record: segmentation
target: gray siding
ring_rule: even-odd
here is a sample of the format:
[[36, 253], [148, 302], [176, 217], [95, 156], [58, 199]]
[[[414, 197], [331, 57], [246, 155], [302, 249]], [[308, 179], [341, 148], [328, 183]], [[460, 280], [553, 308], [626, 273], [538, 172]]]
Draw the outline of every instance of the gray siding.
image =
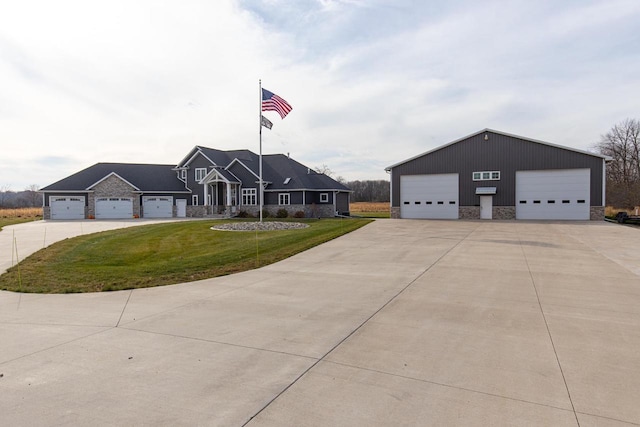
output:
[[350, 193], [346, 192], [337, 193], [336, 207], [337, 211], [341, 213], [345, 213], [349, 212], [350, 208], [349, 203], [350, 197]]
[[[475, 187], [497, 187], [497, 192], [494, 198], [494, 206], [515, 206], [515, 173], [519, 170], [538, 170], [588, 168], [591, 170], [591, 206], [602, 206], [602, 185], [603, 159], [598, 157], [509, 136], [490, 132], [484, 132], [392, 168], [392, 206], [398, 207], [400, 203], [400, 175], [459, 173], [459, 206], [479, 206], [479, 197], [475, 193]], [[500, 171], [501, 177], [499, 181], [472, 181], [472, 173], [477, 171]], [[489, 140], [484, 140], [485, 133], [489, 135]]]

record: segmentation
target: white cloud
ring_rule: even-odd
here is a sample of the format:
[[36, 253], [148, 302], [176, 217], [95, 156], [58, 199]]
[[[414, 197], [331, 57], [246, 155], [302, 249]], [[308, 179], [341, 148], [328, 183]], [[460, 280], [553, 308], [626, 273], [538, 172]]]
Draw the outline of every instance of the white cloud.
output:
[[258, 148], [258, 78], [269, 89], [288, 100], [295, 109], [285, 120], [273, 116], [274, 129], [264, 133], [264, 152], [290, 152], [294, 158], [310, 166], [328, 165], [335, 173], [349, 179], [385, 178], [384, 167], [486, 127], [586, 149], [614, 124], [637, 113], [637, 102], [631, 94], [640, 93], [637, 21], [640, 11], [636, 1], [516, 2], [449, 2], [445, 3], [317, 0], [223, 1], [52, 2], [44, 1], [8, 2], [0, 15], [0, 184], [19, 189], [33, 183], [45, 185], [99, 161], [176, 163], [196, 144], [223, 149]]

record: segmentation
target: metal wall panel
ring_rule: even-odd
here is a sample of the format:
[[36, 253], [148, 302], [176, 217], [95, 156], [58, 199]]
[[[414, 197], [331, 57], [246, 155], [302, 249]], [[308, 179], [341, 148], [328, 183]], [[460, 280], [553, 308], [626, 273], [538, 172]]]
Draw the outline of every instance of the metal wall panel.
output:
[[[518, 170], [570, 169], [579, 168], [589, 168], [591, 177], [591, 206], [602, 206], [602, 187], [603, 159], [598, 157], [506, 135], [488, 132], [476, 135], [394, 167], [392, 171], [392, 206], [400, 207], [400, 176], [405, 175], [459, 173], [459, 206], [480, 206], [479, 195], [475, 195], [475, 187], [497, 187], [493, 206], [515, 206], [515, 175]], [[501, 171], [500, 181], [472, 181], [472, 173], [479, 171]], [[488, 140], [483, 139], [486, 133]]]

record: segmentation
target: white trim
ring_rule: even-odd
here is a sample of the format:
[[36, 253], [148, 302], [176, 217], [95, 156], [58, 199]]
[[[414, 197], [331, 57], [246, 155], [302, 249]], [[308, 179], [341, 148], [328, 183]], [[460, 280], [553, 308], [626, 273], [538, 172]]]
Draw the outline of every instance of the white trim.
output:
[[[329, 193], [327, 192], [323, 193], [320, 193], [320, 203], [328, 203], [329, 201]], [[323, 200], [323, 195], [324, 197], [325, 200]]]
[[[257, 189], [255, 188], [242, 188], [241, 191], [241, 201], [243, 206], [254, 206], [258, 205], [257, 194]], [[245, 203], [245, 197], [249, 198], [249, 201], [254, 200], [254, 203]]]
[[[188, 154], [178, 165], [178, 167], [187, 167], [194, 159], [199, 153], [213, 165], [216, 166], [218, 165], [202, 152], [202, 147], [198, 146], [197, 145], [194, 149], [195, 151], [192, 156]], [[188, 158], [188, 159], [185, 163], [184, 160]]]
[[194, 206], [198, 206], [198, 195], [192, 195], [192, 205]]
[[505, 136], [524, 140], [530, 142], [541, 144], [582, 154], [588, 155], [608, 160], [612, 160], [611, 157], [560, 145], [547, 142], [530, 138], [504, 132], [495, 130], [488, 128], [482, 130], [463, 137], [435, 148], [392, 165], [385, 168], [386, 171], [390, 171], [391, 169], [419, 158], [426, 155], [445, 148], [469, 138], [471, 138], [483, 133], [489, 132]]
[[[279, 193], [278, 196], [278, 206], [285, 206], [290, 205], [290, 193], [286, 192], [287, 193]], [[282, 196], [286, 196], [286, 203], [281, 203], [281, 197], [284, 197]]]
[[[203, 179], [208, 175], [207, 168], [205, 167], [199, 167], [194, 169], [194, 180], [199, 183], [202, 183]], [[198, 176], [201, 175], [200, 177]]]
[[238, 158], [234, 158], [224, 169], [232, 173], [229, 169], [234, 163], [238, 163], [241, 165], [255, 177], [259, 180], [260, 179], [259, 175], [256, 174], [240, 160]]
[[[476, 171], [472, 172], [472, 181], [498, 181], [502, 178], [501, 177], [500, 171]], [[489, 174], [489, 178], [484, 178], [484, 174]], [[480, 174], [480, 177], [478, 178], [475, 177], [476, 174]], [[497, 174], [497, 178], [492, 177], [495, 174]]]

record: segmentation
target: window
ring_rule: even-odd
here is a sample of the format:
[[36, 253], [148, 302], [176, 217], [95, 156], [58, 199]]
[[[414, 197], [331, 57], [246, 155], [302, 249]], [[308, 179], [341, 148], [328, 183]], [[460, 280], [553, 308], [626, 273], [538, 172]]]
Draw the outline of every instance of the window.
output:
[[327, 203], [329, 201], [329, 197], [328, 193], [321, 193], [320, 196], [320, 202], [323, 203]]
[[242, 205], [256, 205], [257, 203], [257, 189], [253, 188], [244, 188], [246, 189], [242, 189]]
[[416, 205], [420, 205], [422, 203], [420, 201], [416, 201], [414, 202]]
[[284, 181], [284, 183], [282, 184], [286, 185], [290, 182], [291, 178], [289, 177], [287, 177]]
[[184, 169], [183, 168], [180, 172], [180, 175], [182, 180], [186, 180], [187, 176], [187, 171]]
[[205, 168], [196, 168], [195, 171], [195, 180], [198, 181], [202, 180], [206, 175], [207, 169]]
[[193, 195], [192, 198], [192, 205], [198, 205], [198, 197], [197, 195]]
[[479, 181], [496, 180], [500, 180], [500, 171], [483, 171], [479, 172], [473, 172], [472, 177], [473, 181]]
[[290, 194], [288, 193], [279, 193], [278, 196], [278, 201], [279, 205], [289, 205], [290, 203]]

